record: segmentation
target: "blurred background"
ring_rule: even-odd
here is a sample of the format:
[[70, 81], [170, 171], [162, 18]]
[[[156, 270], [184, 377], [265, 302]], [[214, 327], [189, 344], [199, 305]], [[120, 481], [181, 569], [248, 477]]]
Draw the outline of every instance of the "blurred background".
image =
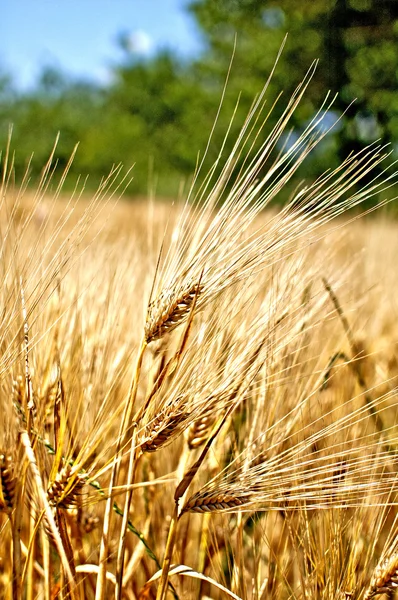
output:
[[236, 46], [226, 94], [206, 162], [209, 166], [217, 156], [239, 97], [239, 105], [224, 152], [226, 157], [254, 99], [266, 82], [286, 33], [288, 38], [267, 93], [269, 107], [283, 91], [265, 128], [264, 136], [276, 121], [291, 94], [315, 59], [319, 59], [317, 70], [292, 122], [295, 129], [288, 142], [297, 138], [322, 103], [328, 91], [339, 95], [325, 116], [325, 126], [336, 126], [305, 163], [297, 176], [302, 180], [315, 178], [326, 169], [335, 167], [348, 154], [376, 141], [392, 144], [391, 162], [397, 157], [398, 144], [398, 0], [136, 0], [16, 0], [3, 4], [0, 28], [0, 126], [1, 148], [5, 148], [11, 123], [13, 127], [11, 147], [15, 152], [15, 170], [21, 177], [31, 156], [31, 182], [36, 181], [60, 131], [56, 157], [60, 166], [65, 166], [76, 143], [80, 145], [72, 169], [73, 176], [89, 174], [88, 186], [96, 186], [115, 164], [134, 165], [134, 178], [128, 189], [131, 196], [147, 194], [149, 190], [163, 197], [176, 197], [183, 184], [188, 185], [198, 160], [203, 153], [216, 116], [233, 51], [236, 35]]

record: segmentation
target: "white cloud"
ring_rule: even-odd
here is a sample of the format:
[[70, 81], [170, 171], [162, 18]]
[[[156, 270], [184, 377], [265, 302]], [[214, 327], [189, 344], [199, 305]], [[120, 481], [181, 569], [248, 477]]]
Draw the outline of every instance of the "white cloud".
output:
[[137, 30], [132, 32], [128, 35], [128, 50], [133, 53], [144, 55], [150, 54], [153, 48], [153, 40], [145, 31], [141, 30]]

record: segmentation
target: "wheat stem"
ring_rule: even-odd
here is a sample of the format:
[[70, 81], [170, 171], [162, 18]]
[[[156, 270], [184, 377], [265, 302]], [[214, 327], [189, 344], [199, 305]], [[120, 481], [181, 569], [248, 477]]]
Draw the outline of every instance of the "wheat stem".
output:
[[[32, 506], [29, 517], [29, 530], [30, 528], [29, 536], [30, 550], [28, 554], [24, 569], [26, 573], [26, 596], [26, 600], [33, 600], [34, 596], [34, 587], [33, 583], [34, 579], [33, 575], [34, 571], [34, 555], [36, 535], [35, 524], [35, 511]], [[23, 580], [25, 579], [24, 575]]]
[[[375, 408], [364, 377], [361, 366], [358, 362], [361, 353], [351, 328], [336, 294], [327, 279], [323, 277], [323, 283], [334, 305], [336, 311], [341, 321], [349, 343], [352, 355], [352, 359], [351, 364], [360, 386], [363, 391], [365, 401], [369, 411], [374, 421], [376, 428], [382, 434], [384, 430], [384, 425], [380, 416]], [[394, 453], [394, 449], [390, 447], [386, 444], [386, 447], [389, 452]]]
[[[129, 517], [129, 513], [133, 492], [133, 488], [129, 488], [126, 494], [123, 516], [117, 554], [116, 571], [115, 600], [121, 600], [122, 595], [124, 563], [124, 553], [126, 541], [127, 528]], [[135, 426], [133, 432], [129, 454], [129, 463], [127, 480], [126, 485], [129, 486], [133, 483], [135, 471], [137, 464], [137, 427]]]
[[[19, 600], [22, 596], [22, 566], [21, 543], [22, 516], [23, 506], [23, 501], [24, 481], [25, 477], [21, 477], [21, 481], [17, 487], [16, 499], [17, 497], [16, 507], [13, 516], [11, 517], [12, 531], [13, 555], [13, 565], [12, 586], [13, 600]], [[24, 466], [23, 470], [24, 476], [26, 473], [26, 466]]]
[[165, 600], [168, 584], [169, 573], [171, 565], [171, 561], [175, 543], [178, 523], [179, 516], [178, 513], [178, 500], [177, 500], [174, 507], [174, 511], [171, 519], [163, 562], [161, 580], [157, 591], [156, 600]]
[[147, 344], [144, 339], [140, 347], [128, 395], [126, 404], [119, 431], [116, 450], [113, 462], [104, 517], [99, 560], [99, 569], [97, 579], [95, 600], [103, 600], [105, 596], [107, 561], [109, 546], [109, 539], [112, 509], [113, 507], [113, 491], [117, 481], [120, 466], [119, 457], [122, 446], [128, 429], [134, 406], [137, 392], [142, 363]]
[[51, 530], [56, 547], [58, 551], [63, 568], [70, 586], [70, 593], [72, 600], [78, 600], [76, 593], [76, 582], [74, 579], [62, 542], [58, 529], [56, 525], [50, 505], [49, 505], [39, 469], [36, 460], [27, 431], [22, 431], [20, 434], [20, 439], [23, 447], [34, 478], [38, 494], [49, 526]]

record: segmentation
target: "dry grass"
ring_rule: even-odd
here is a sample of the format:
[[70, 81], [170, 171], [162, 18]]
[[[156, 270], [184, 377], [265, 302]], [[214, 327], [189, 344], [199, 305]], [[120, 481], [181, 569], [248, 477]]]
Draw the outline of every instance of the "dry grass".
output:
[[[397, 584], [397, 484], [398, 414], [397, 225], [381, 216], [371, 221], [343, 218], [342, 213], [391, 184], [388, 173], [360, 189], [358, 185], [386, 155], [382, 148], [369, 148], [302, 190], [279, 212], [267, 208], [322, 136], [319, 113], [297, 142], [281, 153], [277, 144], [311, 77], [312, 69], [289, 103], [280, 121], [255, 154], [249, 150], [268, 124], [262, 122], [263, 94], [254, 105], [231, 157], [221, 165], [221, 156], [201, 186], [195, 184], [188, 203], [171, 206], [149, 202], [113, 204], [124, 187], [117, 169], [90, 202], [79, 190], [69, 199], [51, 187], [51, 161], [45, 168], [37, 194], [12, 185], [12, 166], [4, 158], [0, 213], [1, 243], [0, 415], [0, 597], [6, 599], [65, 599], [234, 598], [253, 600], [369, 599], [379, 594], [392, 595]], [[239, 155], [246, 160], [237, 176], [233, 168]]]

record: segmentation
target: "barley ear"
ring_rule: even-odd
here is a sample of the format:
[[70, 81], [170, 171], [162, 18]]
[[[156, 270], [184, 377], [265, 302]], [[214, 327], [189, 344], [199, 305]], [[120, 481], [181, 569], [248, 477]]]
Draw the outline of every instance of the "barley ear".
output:
[[54, 480], [48, 488], [47, 494], [50, 504], [57, 507], [67, 509], [77, 507], [80, 494], [87, 480], [87, 474], [78, 473], [70, 464], [67, 464], [58, 471]]
[[145, 453], [156, 452], [156, 451], [172, 442], [175, 437], [174, 433], [178, 428], [178, 426], [186, 420], [189, 414], [183, 411], [181, 411], [176, 414], [173, 406], [169, 411], [170, 414], [162, 414], [151, 423], [150, 430], [146, 437], [140, 442], [141, 451]]
[[149, 304], [148, 309], [145, 327], [145, 338], [147, 343], [160, 339], [166, 334], [171, 332], [183, 322], [188, 316], [191, 310], [192, 306], [203, 291], [203, 286], [199, 282], [189, 282], [180, 289], [166, 288], [162, 292], [158, 297]]
[[14, 466], [12, 456], [2, 452], [0, 455], [0, 510], [10, 513], [14, 507], [16, 484], [16, 478], [14, 474]]
[[240, 496], [236, 494], [220, 493], [214, 492], [203, 494], [198, 493], [189, 498], [183, 508], [182, 513], [188, 512], [203, 513], [208, 513], [218, 511], [222, 511], [234, 509], [238, 509], [244, 505], [249, 499], [248, 495], [240, 497]]
[[390, 596], [395, 592], [398, 587], [398, 554], [394, 554], [389, 560], [387, 560], [376, 568], [370, 584], [364, 595], [364, 600], [370, 600], [377, 595], [386, 594]]
[[195, 420], [193, 424], [189, 428], [187, 441], [189, 449], [192, 450], [196, 449], [203, 445], [209, 437], [214, 418], [211, 414], [206, 414]]

